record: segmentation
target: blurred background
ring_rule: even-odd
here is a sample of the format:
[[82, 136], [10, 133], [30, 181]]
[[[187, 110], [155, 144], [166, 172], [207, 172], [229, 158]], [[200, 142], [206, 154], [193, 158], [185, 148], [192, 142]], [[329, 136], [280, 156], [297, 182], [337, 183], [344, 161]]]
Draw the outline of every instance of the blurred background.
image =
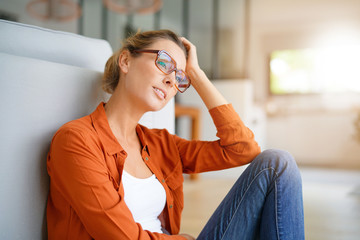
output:
[[[217, 87], [233, 105], [246, 124], [252, 129], [262, 149], [277, 148], [285, 149], [293, 154], [303, 174], [306, 239], [360, 239], [360, 43], [360, 0], [165, 0], [0, 0], [0, 18], [57, 30], [75, 33], [90, 37], [106, 39], [110, 42], [114, 51], [120, 47], [122, 40], [132, 32], [168, 28], [186, 37], [197, 46], [200, 66]], [[224, 171], [203, 174], [195, 181], [185, 180], [185, 210], [182, 230], [197, 235], [212, 212], [241, 172], [243, 167]], [[191, 132], [196, 128], [197, 133], [195, 137], [204, 140], [215, 140], [216, 131], [206, 110], [194, 90], [190, 88], [186, 93], [177, 96], [176, 101], [179, 105], [195, 108], [200, 113], [195, 116], [200, 124], [195, 124], [191, 116], [182, 115], [177, 118], [177, 133], [184, 138], [195, 138]]]

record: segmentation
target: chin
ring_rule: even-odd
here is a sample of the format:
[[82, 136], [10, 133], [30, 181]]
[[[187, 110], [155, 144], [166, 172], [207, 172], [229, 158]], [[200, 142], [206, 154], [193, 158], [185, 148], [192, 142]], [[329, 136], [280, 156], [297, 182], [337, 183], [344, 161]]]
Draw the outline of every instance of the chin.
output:
[[149, 110], [147, 111], [151, 111], [156, 112], [161, 110], [168, 104], [169, 100], [164, 101], [166, 100], [162, 101], [161, 103], [161, 101], [151, 102], [153, 103], [148, 103], [148, 108]]
[[149, 97], [144, 97], [142, 98], [144, 105], [142, 106], [146, 106], [147, 113], [149, 111], [156, 112], [162, 110], [168, 103], [173, 97], [174, 96], [169, 96], [165, 99], [160, 100], [159, 98], [152, 96], [147, 96]]
[[167, 103], [165, 104], [157, 105], [153, 105], [151, 106], [149, 111], [156, 112], [161, 110], [165, 107]]

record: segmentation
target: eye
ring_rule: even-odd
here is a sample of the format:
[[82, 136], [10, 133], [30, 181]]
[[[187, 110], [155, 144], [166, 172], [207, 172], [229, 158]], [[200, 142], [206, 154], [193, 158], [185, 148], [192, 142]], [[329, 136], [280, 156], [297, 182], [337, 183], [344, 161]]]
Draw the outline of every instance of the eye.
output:
[[157, 61], [157, 63], [160, 69], [161, 67], [167, 74], [171, 73], [174, 68], [175, 68], [176, 64], [171, 58], [169, 55], [163, 52], [158, 56]]
[[163, 61], [159, 61], [157, 62], [160, 66], [161, 67], [165, 69], [167, 69], [166, 63], [162, 62]]

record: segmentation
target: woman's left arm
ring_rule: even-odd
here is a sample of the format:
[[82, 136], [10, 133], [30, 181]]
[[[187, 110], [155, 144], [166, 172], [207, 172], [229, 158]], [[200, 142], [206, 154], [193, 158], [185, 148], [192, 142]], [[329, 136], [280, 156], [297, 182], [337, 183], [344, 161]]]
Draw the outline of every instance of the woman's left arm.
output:
[[213, 108], [221, 105], [228, 104], [227, 100], [223, 97], [221, 93], [217, 90], [200, 67], [199, 68], [198, 62], [196, 48], [192, 43], [185, 38], [181, 38], [188, 52], [188, 57], [186, 67], [186, 71], [189, 77], [190, 77], [191, 83], [194, 88], [197, 92], [205, 104], [208, 109], [209, 110]]

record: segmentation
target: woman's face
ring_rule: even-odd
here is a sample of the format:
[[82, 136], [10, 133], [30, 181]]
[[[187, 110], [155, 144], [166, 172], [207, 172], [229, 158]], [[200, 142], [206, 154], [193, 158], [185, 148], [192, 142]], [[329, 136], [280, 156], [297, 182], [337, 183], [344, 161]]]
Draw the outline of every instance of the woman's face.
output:
[[[136, 104], [136, 107], [143, 108], [144, 111], [157, 111], [163, 108], [167, 104], [169, 100], [173, 98], [177, 92], [175, 85], [175, 71], [168, 75], [165, 74], [159, 70], [155, 64], [155, 59], [157, 58], [157, 54], [153, 53], [140, 53], [140, 55], [136, 57], [129, 57], [128, 68], [124, 78], [120, 81], [124, 81], [124, 87], [131, 101]], [[175, 43], [170, 40], [160, 39], [144, 49], [151, 50], [164, 50], [171, 55], [171, 56], [176, 62], [178, 70], [179, 69], [185, 70], [186, 64], [186, 58], [182, 49]]]

